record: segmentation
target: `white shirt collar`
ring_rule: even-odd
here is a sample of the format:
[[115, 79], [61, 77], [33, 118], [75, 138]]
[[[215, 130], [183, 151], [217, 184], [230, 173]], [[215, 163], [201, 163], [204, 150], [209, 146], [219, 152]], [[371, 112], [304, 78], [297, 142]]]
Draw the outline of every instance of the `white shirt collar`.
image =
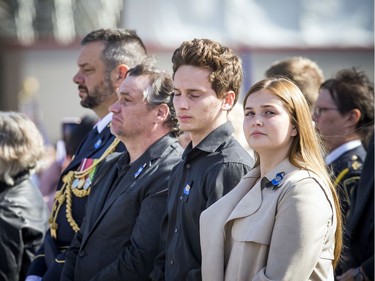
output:
[[97, 129], [99, 134], [103, 131], [106, 126], [110, 123], [112, 119], [112, 115], [113, 115], [111, 111], [110, 113], [109, 113], [104, 117], [98, 121], [94, 127], [95, 128]]
[[335, 149], [326, 156], [325, 159], [326, 164], [329, 165], [343, 154], [348, 151], [353, 149], [361, 145], [361, 141], [359, 140], [354, 140], [343, 144]]

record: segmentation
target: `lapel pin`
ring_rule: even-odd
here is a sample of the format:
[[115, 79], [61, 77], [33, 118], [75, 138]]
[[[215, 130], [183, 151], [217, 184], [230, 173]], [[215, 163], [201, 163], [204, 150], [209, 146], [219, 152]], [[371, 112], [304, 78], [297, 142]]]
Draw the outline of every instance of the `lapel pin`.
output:
[[265, 184], [265, 186], [266, 188], [273, 187], [273, 191], [274, 190], [278, 189], [281, 185], [280, 182], [283, 180], [285, 173], [286, 172], [280, 172], [276, 174], [275, 178]]
[[98, 149], [102, 143], [102, 139], [100, 138], [95, 142], [94, 147], [96, 149]]
[[140, 166], [134, 175], [134, 178], [137, 178], [142, 172], [146, 166], [146, 163], [145, 163], [141, 166]]
[[184, 189], [183, 194], [184, 192], [184, 195], [188, 196], [190, 192], [190, 188], [191, 188], [189, 184], [187, 184]]

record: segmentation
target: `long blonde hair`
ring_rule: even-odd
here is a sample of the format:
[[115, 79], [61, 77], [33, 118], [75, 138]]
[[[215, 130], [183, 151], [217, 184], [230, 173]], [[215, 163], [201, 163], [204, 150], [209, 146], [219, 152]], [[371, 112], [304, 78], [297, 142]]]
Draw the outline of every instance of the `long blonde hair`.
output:
[[[299, 88], [291, 81], [285, 78], [272, 78], [259, 81], [250, 88], [245, 97], [244, 106], [248, 97], [253, 93], [266, 89], [281, 100], [289, 113], [292, 123], [299, 133], [293, 139], [289, 152], [289, 160], [294, 166], [309, 170], [320, 176], [321, 179], [328, 184], [333, 196], [337, 219], [337, 226], [335, 236], [334, 267], [338, 264], [342, 246], [342, 220], [340, 207], [337, 193], [329, 176], [323, 157], [324, 153], [322, 144], [315, 130], [307, 102]], [[256, 154], [257, 164], [259, 164], [259, 158]]]

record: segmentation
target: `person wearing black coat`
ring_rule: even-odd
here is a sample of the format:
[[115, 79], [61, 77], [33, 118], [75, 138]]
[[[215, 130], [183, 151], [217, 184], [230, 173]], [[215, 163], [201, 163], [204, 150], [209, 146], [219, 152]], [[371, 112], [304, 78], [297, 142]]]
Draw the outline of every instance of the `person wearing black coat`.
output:
[[346, 236], [347, 246], [343, 255], [342, 267], [345, 271], [342, 275], [337, 277], [338, 280], [374, 280], [374, 137], [372, 137], [372, 141], [368, 148], [367, 156], [364, 163], [360, 180], [353, 194], [351, 201], [352, 202], [351, 209], [347, 222], [347, 231]]
[[29, 266], [34, 257], [36, 251], [43, 242], [43, 238], [48, 226], [48, 209], [38, 188], [32, 181], [30, 177], [33, 171], [37, 168], [44, 151], [43, 139], [35, 125], [30, 119], [21, 113], [11, 112], [0, 112], [0, 281], [13, 281], [24, 280]]
[[109, 108], [113, 113], [111, 131], [126, 145], [127, 151], [120, 154], [113, 154], [107, 157], [99, 168], [93, 180], [92, 192], [88, 200], [85, 220], [67, 252], [66, 260], [60, 281], [77, 280], [81, 281], [96, 280], [126, 281], [135, 280], [139, 281], [149, 280], [153, 269], [153, 262], [158, 250], [160, 238], [160, 226], [162, 218], [165, 212], [168, 192], [168, 180], [172, 169], [181, 159], [182, 149], [176, 138], [179, 132], [177, 121], [172, 105], [172, 98], [173, 90], [171, 77], [148, 65], [141, 65], [129, 70], [128, 75], [120, 87], [118, 95], [118, 101]]

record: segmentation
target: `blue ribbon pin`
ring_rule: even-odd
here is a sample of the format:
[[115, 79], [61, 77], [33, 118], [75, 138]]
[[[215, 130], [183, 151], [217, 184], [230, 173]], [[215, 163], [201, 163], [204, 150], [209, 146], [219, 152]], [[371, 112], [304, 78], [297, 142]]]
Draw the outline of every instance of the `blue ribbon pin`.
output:
[[100, 146], [102, 142], [102, 139], [100, 138], [95, 142], [94, 147], [96, 149], [98, 149]]
[[285, 172], [280, 172], [276, 174], [275, 178], [265, 184], [265, 186], [266, 188], [273, 187], [273, 190], [275, 190], [279, 188], [281, 186], [280, 183], [283, 179], [285, 174]]
[[136, 178], [141, 174], [143, 170], [146, 166], [146, 163], [143, 164], [143, 165], [139, 167], [137, 171], [135, 172], [134, 177], [135, 178]]

